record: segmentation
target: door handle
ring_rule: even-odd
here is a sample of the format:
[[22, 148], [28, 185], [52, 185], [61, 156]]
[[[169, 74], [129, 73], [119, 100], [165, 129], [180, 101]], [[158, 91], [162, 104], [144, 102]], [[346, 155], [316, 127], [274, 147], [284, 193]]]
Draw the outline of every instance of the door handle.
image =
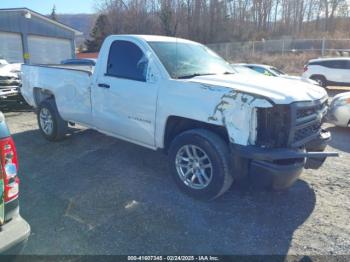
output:
[[105, 88], [109, 89], [110, 87], [110, 85], [102, 83], [100, 83], [99, 82], [98, 87]]

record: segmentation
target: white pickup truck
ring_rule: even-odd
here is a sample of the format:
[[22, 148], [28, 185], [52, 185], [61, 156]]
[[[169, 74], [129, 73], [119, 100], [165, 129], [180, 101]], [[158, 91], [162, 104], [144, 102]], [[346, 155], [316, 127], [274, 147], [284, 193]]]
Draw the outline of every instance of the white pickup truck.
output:
[[331, 134], [321, 130], [321, 121], [327, 110], [327, 94], [323, 89], [317, 86], [285, 79], [237, 73], [227, 62], [203, 45], [183, 39], [157, 36], [118, 35], [108, 37], [102, 46], [96, 66], [93, 71], [63, 68], [56, 66], [22, 65], [23, 95], [29, 104], [36, 108], [39, 126], [43, 136], [49, 140], [59, 140], [65, 136], [69, 124], [76, 123], [99, 131], [105, 134], [135, 143], [154, 150], [163, 149], [169, 156], [170, 168], [177, 185], [188, 194], [196, 198], [205, 199], [212, 199], [219, 196], [229, 188], [233, 181], [248, 177], [262, 185], [281, 190], [292, 185], [304, 168], [318, 168], [328, 156], [334, 156], [338, 154], [323, 152]]

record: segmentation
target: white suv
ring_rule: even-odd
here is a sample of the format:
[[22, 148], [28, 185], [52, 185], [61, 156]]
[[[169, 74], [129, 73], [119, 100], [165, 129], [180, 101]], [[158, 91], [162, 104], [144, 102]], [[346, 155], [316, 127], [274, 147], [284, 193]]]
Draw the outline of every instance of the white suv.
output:
[[323, 58], [310, 60], [306, 66], [305, 64], [304, 70], [303, 77], [312, 79], [316, 81], [323, 87], [334, 85], [350, 85], [350, 57], [346, 58]]

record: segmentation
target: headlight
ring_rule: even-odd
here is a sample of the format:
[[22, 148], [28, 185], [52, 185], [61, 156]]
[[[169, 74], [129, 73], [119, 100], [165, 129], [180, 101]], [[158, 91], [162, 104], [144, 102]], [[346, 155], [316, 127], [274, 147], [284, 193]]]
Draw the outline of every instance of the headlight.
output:
[[350, 98], [339, 98], [341, 99], [337, 99], [334, 103], [334, 106], [343, 106], [349, 104], [350, 104]]

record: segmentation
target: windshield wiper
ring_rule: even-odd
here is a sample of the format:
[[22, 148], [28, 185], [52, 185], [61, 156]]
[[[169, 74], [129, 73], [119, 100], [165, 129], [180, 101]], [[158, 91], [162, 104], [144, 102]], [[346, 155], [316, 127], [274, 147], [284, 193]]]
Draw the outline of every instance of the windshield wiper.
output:
[[176, 77], [179, 79], [186, 79], [195, 77], [199, 76], [214, 75], [216, 74], [212, 73], [201, 73], [203, 74], [197, 73], [193, 73], [195, 74], [192, 74], [180, 76]]
[[235, 72], [229, 72], [227, 71], [222, 74], [226, 75], [231, 74], [235, 74]]

